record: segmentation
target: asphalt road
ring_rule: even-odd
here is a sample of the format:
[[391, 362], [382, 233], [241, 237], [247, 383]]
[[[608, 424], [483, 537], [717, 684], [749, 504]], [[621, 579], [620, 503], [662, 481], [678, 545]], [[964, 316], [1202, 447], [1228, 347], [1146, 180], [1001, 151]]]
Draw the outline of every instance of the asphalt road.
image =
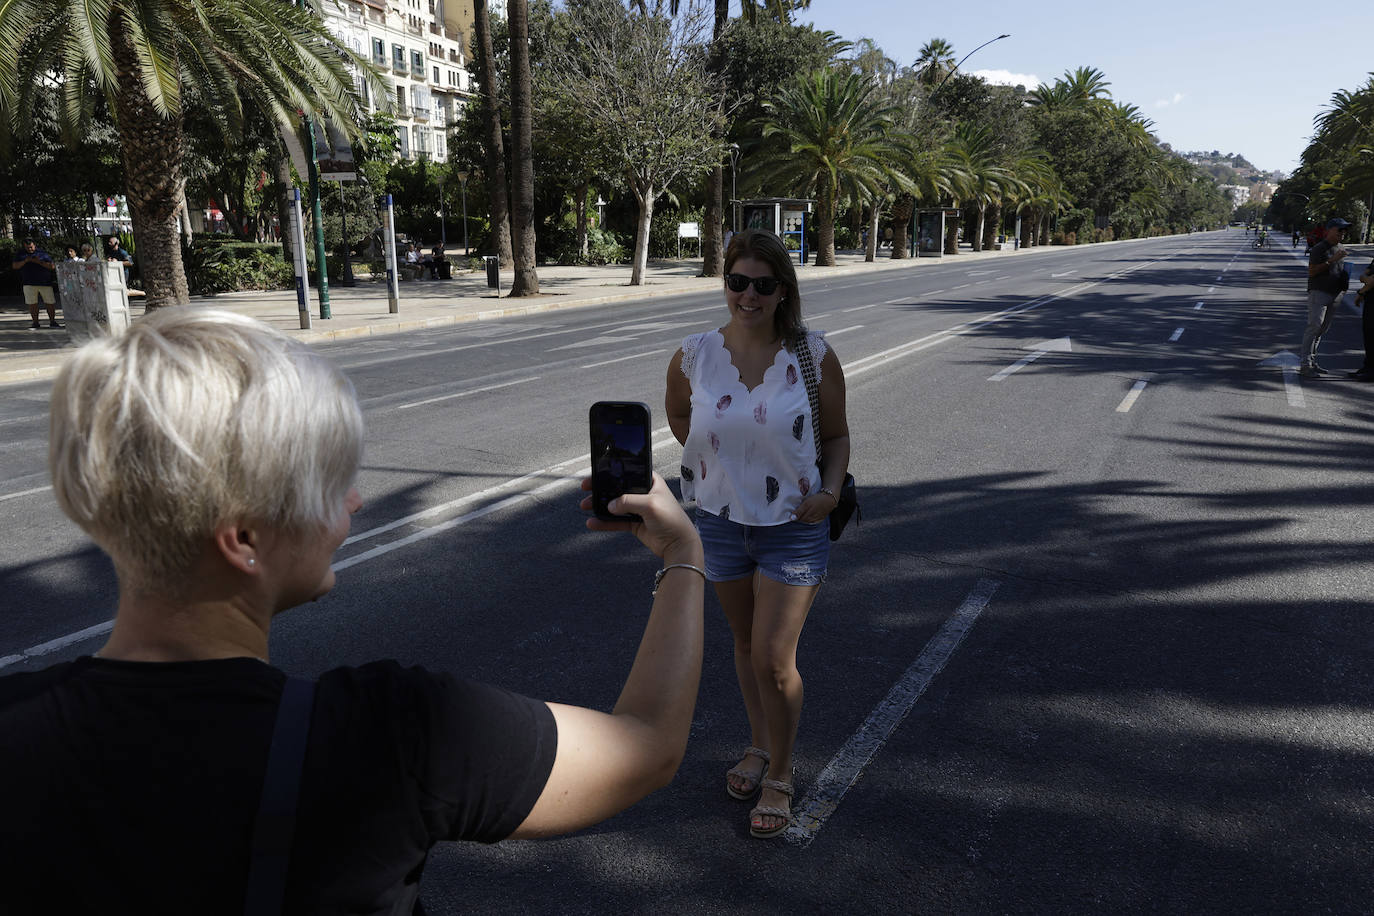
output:
[[[803, 309], [843, 360], [864, 520], [841, 540], [800, 646], [807, 693], [798, 751], [799, 823], [787, 842], [749, 839], [746, 805], [726, 798], [722, 776], [747, 741], [723, 618], [708, 598], [707, 658], [692, 743], [675, 783], [625, 814], [571, 838], [483, 847], [444, 844], [430, 858], [424, 897], [432, 912], [626, 913], [1171, 912], [1367, 912], [1374, 897], [1374, 639], [1370, 634], [1374, 524], [1374, 387], [1334, 378], [1311, 381], [1263, 360], [1296, 347], [1302, 328], [1302, 263], [1286, 248], [1258, 252], [1237, 230], [829, 280], [803, 272]], [[273, 631], [273, 662], [299, 674], [386, 656], [499, 683], [534, 696], [609, 708], [634, 652], [656, 562], [627, 539], [584, 532], [573, 481], [586, 468], [586, 408], [594, 399], [643, 399], [655, 409], [657, 469], [674, 480], [680, 455], [661, 414], [666, 363], [682, 337], [725, 321], [721, 297], [677, 296], [324, 347], [357, 385], [369, 428], [360, 488], [366, 501], [339, 556], [339, 584], [328, 598], [284, 616]], [[115, 593], [109, 563], [57, 512], [44, 474], [47, 384], [8, 386], [0, 410], [1, 672], [28, 669], [98, 648], [99, 632], [41, 654], [23, 654], [109, 620]], [[1358, 321], [1343, 315], [1322, 347], [1328, 369], [1360, 365]]]

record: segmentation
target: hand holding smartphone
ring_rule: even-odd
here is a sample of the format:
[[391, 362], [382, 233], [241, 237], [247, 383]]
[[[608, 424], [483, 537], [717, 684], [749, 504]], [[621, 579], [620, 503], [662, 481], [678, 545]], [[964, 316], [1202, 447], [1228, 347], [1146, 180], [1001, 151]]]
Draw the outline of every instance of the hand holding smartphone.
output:
[[592, 506], [596, 517], [606, 520], [643, 521], [637, 514], [616, 515], [608, 509], [609, 502], [626, 493], [642, 494], [650, 492], [652, 484], [651, 428], [649, 406], [640, 402], [598, 401], [589, 410], [591, 453]]

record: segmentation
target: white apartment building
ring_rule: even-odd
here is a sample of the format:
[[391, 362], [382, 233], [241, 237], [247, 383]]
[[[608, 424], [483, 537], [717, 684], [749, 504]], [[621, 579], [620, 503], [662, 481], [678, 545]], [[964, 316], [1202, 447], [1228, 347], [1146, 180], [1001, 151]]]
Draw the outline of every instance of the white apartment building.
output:
[[[471, 80], [467, 67], [474, 12], [472, 0], [320, 0], [322, 16], [328, 28], [349, 48], [386, 72], [391, 111], [397, 123], [400, 156], [410, 160], [447, 161], [447, 130], [472, 93]], [[357, 82], [372, 111], [384, 106], [382, 100], [371, 97], [360, 76]]]

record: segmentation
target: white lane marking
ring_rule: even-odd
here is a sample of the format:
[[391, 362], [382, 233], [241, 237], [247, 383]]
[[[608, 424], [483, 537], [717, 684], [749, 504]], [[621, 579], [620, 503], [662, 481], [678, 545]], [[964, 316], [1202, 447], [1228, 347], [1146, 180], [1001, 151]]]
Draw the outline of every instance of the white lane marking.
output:
[[16, 492], [0, 496], [0, 502], [25, 496], [48, 491], [52, 489], [51, 485]]
[[25, 650], [21, 654], [8, 656], [0, 659], [0, 668], [31, 658], [45, 655], [86, 639], [109, 633], [113, 627], [113, 620], [91, 626], [76, 632], [46, 642]]
[[447, 395], [439, 396], [397, 406], [395, 410], [402, 410], [447, 400], [455, 399], [499, 389], [533, 381], [541, 378], [537, 376], [481, 387]]
[[863, 310], [870, 309], [881, 305], [904, 301], [899, 299], [884, 303], [875, 303], [873, 304], [850, 308], [842, 310], [844, 313], [848, 313]]
[[961, 289], [966, 287], [971, 284], [964, 283], [966, 284], [961, 284], [954, 286], [949, 289], [952, 291]]
[[1203, 310], [1204, 302], [1197, 302], [1194, 307], [1194, 310]]
[[794, 809], [794, 823], [784, 834], [790, 842], [802, 845], [810, 843], [870, 762], [900, 724], [967, 635], [981, 612], [988, 604], [1001, 583], [992, 579], [980, 579], [961, 605], [944, 623], [884, 698], [820, 773], [807, 796]]
[[634, 340], [634, 336], [621, 336], [603, 335], [600, 336], [553, 348], [546, 351], [552, 353], [564, 350], [588, 348], [608, 344], [616, 344]]
[[1283, 376], [1287, 401], [1291, 407], [1306, 408], [1305, 397], [1299, 378], [1298, 368], [1293, 366], [1284, 366], [1283, 371]]
[[1208, 288], [1207, 293], [1210, 294], [1214, 292], [1216, 288], [1217, 287], [1213, 286]]
[[17, 417], [0, 420], [0, 426], [4, 426], [21, 423], [39, 421], [47, 421], [47, 415], [32, 415], [28, 416]]
[[1117, 408], [1116, 412], [1128, 413], [1149, 382], [1143, 380], [1137, 380]]
[[854, 361], [845, 370], [846, 377], [852, 377], [892, 361], [936, 345], [982, 325], [996, 321], [1004, 317], [1026, 311], [1085, 290], [1105, 281], [1095, 281], [1068, 288], [1059, 294], [1039, 298], [961, 323]]
[[1072, 352], [1071, 340], [1068, 336], [1054, 340], [1047, 340], [1028, 348], [1033, 350], [1034, 352], [988, 378], [988, 381], [999, 382], [1050, 352]]
[[826, 339], [845, 333], [863, 328], [863, 325], [857, 325], [841, 329], [823, 332]]
[[809, 316], [809, 320], [818, 320], [829, 317], [832, 313], [824, 313], [816, 315]]
[[1169, 342], [1177, 342], [1181, 337], [1185, 331], [1185, 327], [1177, 327], [1169, 339]]
[[1076, 273], [1077, 269], [1065, 272], [1057, 273], [1050, 273], [1051, 278], [1060, 278], [1070, 276]]
[[668, 351], [665, 351], [660, 349], [604, 361], [585, 365], [580, 368], [584, 369], [590, 369], [625, 361], [661, 354]]

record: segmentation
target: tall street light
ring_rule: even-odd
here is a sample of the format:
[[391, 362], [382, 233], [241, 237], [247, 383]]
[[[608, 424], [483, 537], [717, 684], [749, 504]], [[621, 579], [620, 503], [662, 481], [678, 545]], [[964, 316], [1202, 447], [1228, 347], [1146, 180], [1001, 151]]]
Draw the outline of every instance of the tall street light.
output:
[[976, 47], [957, 62], [951, 70], [931, 94], [932, 99], [966, 60], [979, 50], [994, 42], [1005, 38], [1010, 37], [1009, 33], [1004, 33]]
[[470, 253], [468, 241], [468, 230], [466, 206], [466, 186], [470, 173], [468, 170], [459, 170], [454, 173], [460, 181], [462, 192], [463, 225], [464, 229], [464, 241], [465, 257], [469, 257]]

